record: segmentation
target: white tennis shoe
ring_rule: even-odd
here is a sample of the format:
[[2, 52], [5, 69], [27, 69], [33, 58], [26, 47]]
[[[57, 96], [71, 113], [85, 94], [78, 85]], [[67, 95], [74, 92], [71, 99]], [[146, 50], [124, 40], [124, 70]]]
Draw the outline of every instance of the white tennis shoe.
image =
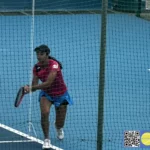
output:
[[45, 139], [43, 144], [42, 149], [47, 149], [51, 148], [51, 143], [50, 139]]
[[55, 120], [54, 123], [57, 135], [57, 138], [60, 140], [64, 139], [64, 133], [63, 128], [57, 129]]
[[64, 138], [64, 133], [63, 128], [57, 129], [56, 127], [57, 137], [59, 140], [65, 139]]

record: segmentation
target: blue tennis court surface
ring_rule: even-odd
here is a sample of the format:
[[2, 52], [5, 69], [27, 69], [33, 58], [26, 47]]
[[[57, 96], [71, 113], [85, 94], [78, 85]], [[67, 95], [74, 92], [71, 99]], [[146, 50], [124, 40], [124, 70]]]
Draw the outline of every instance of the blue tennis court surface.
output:
[[0, 136], [1, 134], [0, 141], [0, 149], [3, 150], [10, 149], [15, 150], [19, 148], [19, 149], [24, 150], [38, 149], [41, 150], [41, 144], [32, 141], [27, 138], [26, 138], [14, 133], [2, 128], [0, 128]]
[[[100, 42], [101, 16], [97, 14], [83, 15], [57, 15], [35, 16], [35, 39], [34, 43], [35, 47], [41, 44], [47, 44], [51, 49], [52, 55], [62, 62], [64, 67], [63, 72], [65, 80], [68, 86], [69, 92], [74, 101], [74, 105], [68, 107], [67, 119], [64, 129], [65, 133], [65, 137], [63, 141], [57, 140], [54, 126], [55, 114], [53, 107], [50, 116], [50, 135], [52, 144], [65, 150], [95, 150], [97, 142], [98, 85], [99, 79], [99, 60]], [[124, 149], [123, 144], [123, 134], [125, 130], [144, 130], [149, 129], [150, 120], [148, 119], [150, 112], [149, 106], [150, 92], [150, 74], [147, 70], [150, 66], [150, 53], [149, 49], [150, 45], [150, 22], [128, 15], [121, 15], [108, 15], [107, 36], [106, 74], [104, 110], [104, 135], [103, 150], [120, 150]], [[20, 107], [16, 109], [13, 105], [17, 90], [20, 86], [28, 84], [31, 73], [31, 48], [30, 44], [31, 20], [31, 16], [0, 16], [0, 22], [2, 39], [0, 41], [1, 46], [0, 51], [2, 55], [0, 55], [0, 87], [1, 91], [0, 112], [0, 123], [4, 124], [24, 133], [28, 134], [29, 121], [32, 121], [31, 132], [31, 136], [43, 141], [43, 136], [40, 123], [40, 113], [38, 99], [38, 91], [31, 96], [26, 95]], [[10, 149], [15, 150], [41, 149], [41, 144], [37, 142], [7, 142], [0, 143], [0, 150]], [[0, 128], [0, 139], [5, 141], [14, 140], [29, 140]], [[33, 62], [36, 62], [35, 55]], [[30, 109], [30, 102], [33, 104]]]
[[[9, 127], [4, 125], [0, 124], [0, 131], [1, 135], [0, 140], [0, 149], [3, 150], [9, 149], [9, 147], [13, 150], [14, 148], [14, 150], [18, 148], [21, 149], [25, 149], [29, 150], [36, 149], [42, 149], [43, 140], [42, 142], [41, 140], [24, 133]], [[53, 145], [50, 146], [52, 147], [48, 149], [51, 150], [64, 150], [60, 148]]]

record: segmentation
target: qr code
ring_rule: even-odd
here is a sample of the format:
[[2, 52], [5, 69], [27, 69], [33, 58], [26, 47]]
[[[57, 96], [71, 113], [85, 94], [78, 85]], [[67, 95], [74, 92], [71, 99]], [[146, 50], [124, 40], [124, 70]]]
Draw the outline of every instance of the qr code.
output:
[[124, 134], [124, 147], [140, 147], [140, 131], [125, 131]]

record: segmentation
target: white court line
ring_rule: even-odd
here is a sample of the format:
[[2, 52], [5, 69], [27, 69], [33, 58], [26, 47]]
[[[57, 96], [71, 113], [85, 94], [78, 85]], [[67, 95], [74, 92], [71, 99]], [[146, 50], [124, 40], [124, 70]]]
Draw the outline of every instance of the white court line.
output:
[[[7, 126], [3, 124], [0, 124], [0, 127], [14, 133], [21, 136], [26, 138], [30, 140], [26, 140], [12, 141], [1, 141], [0, 143], [5, 143], [20, 142], [24, 142], [22, 141], [29, 142], [36, 142], [40, 144], [43, 144], [43, 141], [34, 137], [31, 136], [22, 132]], [[52, 148], [56, 150], [64, 150], [60, 148], [53, 145], [51, 145], [51, 149]]]
[[23, 143], [30, 142], [34, 142], [31, 140], [18, 140], [14, 141], [0, 141], [0, 144], [5, 143], [20, 143], [25, 142]]

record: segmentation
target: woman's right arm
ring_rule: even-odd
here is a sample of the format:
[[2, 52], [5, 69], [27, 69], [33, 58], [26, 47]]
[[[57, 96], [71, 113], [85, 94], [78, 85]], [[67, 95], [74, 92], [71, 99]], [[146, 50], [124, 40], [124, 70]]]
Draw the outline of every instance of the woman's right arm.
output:
[[[39, 78], [37, 76], [33, 75], [32, 84], [32, 86], [38, 85]], [[36, 91], [37, 90], [32, 90], [32, 92]]]
[[[37, 76], [33, 75], [32, 84], [32, 86], [38, 85], [39, 78]], [[25, 88], [24, 89], [26, 94], [30, 92], [31, 88], [31, 86], [27, 85], [23, 87]], [[32, 90], [32, 92], [36, 91], [37, 90]]]
[[32, 86], [37, 85], [39, 80], [39, 78], [37, 76], [33, 75], [32, 84]]

